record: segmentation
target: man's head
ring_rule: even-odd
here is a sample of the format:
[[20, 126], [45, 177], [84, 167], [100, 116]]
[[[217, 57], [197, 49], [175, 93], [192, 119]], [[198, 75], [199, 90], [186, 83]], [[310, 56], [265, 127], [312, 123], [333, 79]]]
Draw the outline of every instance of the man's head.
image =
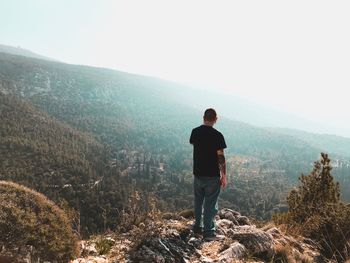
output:
[[204, 122], [204, 124], [208, 125], [212, 125], [211, 126], [215, 124], [217, 120], [217, 116], [216, 112], [213, 108], [209, 108], [205, 110], [203, 118]]

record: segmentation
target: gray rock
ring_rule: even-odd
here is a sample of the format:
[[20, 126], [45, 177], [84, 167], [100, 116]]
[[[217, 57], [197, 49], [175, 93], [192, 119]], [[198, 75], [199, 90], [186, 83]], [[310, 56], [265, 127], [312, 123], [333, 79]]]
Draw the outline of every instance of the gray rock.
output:
[[234, 216], [240, 216], [241, 215], [240, 212], [230, 209], [227, 208], [226, 210], [232, 212]]
[[[249, 222], [248, 218], [244, 217], [242, 217], [240, 213], [231, 209], [223, 208], [225, 209], [220, 210], [218, 214], [221, 220], [222, 219], [226, 219], [232, 221], [234, 225], [242, 225], [248, 223], [250, 223]], [[239, 223], [238, 219], [241, 218], [241, 223]]]
[[279, 238], [283, 235], [282, 234], [278, 228], [274, 227], [269, 229], [265, 232], [271, 235], [275, 238]]
[[221, 228], [228, 229], [232, 228], [234, 227], [234, 223], [230, 220], [226, 219], [221, 219], [217, 221], [216, 222], [216, 226]]
[[226, 212], [224, 215], [224, 219], [227, 219], [233, 222], [234, 225], [239, 225], [239, 223], [236, 218], [232, 212]]
[[92, 263], [90, 262], [99, 263], [108, 263], [109, 261], [109, 260], [102, 256], [91, 256], [87, 258], [79, 258], [72, 261], [70, 262], [73, 263]]
[[235, 242], [231, 244], [230, 247], [219, 254], [218, 262], [222, 262], [223, 263], [228, 262], [232, 262], [233, 259], [243, 259], [247, 254], [247, 250], [243, 245], [238, 242]]
[[179, 237], [180, 235], [178, 231], [179, 230], [173, 229], [169, 228], [171, 229], [165, 229], [164, 231], [167, 236]]
[[261, 230], [256, 228], [255, 226], [237, 226], [233, 230], [228, 232], [231, 238], [238, 241], [246, 247], [250, 254], [257, 256], [262, 257], [269, 259], [275, 254], [274, 245], [274, 241], [272, 235]]
[[220, 218], [225, 218], [222, 216], [228, 212], [232, 214], [232, 215], [236, 217], [241, 215], [240, 213], [231, 209], [225, 208], [220, 210], [219, 209], [218, 216], [219, 214]]
[[200, 246], [201, 246], [203, 242], [202, 239], [197, 238], [195, 237], [191, 237], [188, 242], [189, 245], [191, 245], [196, 248], [200, 248]]
[[220, 219], [216, 221], [216, 223], [217, 233], [223, 235], [227, 235], [227, 233], [228, 229], [232, 229], [234, 227], [234, 223], [231, 221], [227, 219]]
[[199, 261], [201, 263], [212, 263], [215, 261], [211, 259], [202, 255]]
[[164, 219], [168, 220], [173, 219], [174, 215], [173, 213], [165, 213], [162, 215], [162, 219]]
[[89, 242], [85, 241], [81, 241], [80, 245], [81, 247], [81, 254], [83, 257], [86, 256], [97, 256], [98, 254], [95, 243], [90, 241]]
[[249, 219], [245, 216], [237, 216], [236, 219], [240, 226], [241, 225], [250, 225], [250, 223]]

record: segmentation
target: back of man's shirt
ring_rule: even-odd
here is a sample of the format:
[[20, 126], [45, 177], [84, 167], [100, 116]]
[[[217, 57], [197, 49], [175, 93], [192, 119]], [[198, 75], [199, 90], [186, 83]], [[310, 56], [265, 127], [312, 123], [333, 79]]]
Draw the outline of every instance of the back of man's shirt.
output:
[[206, 125], [202, 125], [192, 130], [190, 139], [190, 143], [194, 145], [193, 158], [193, 175], [197, 176], [220, 177], [220, 172], [218, 162], [217, 150], [226, 148], [226, 144], [223, 135], [218, 131], [211, 126]]

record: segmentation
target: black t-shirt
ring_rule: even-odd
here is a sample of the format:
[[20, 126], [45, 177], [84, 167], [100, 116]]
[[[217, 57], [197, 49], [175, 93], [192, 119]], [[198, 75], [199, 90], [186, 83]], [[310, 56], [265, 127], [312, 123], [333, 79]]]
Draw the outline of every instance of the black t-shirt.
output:
[[193, 175], [197, 176], [220, 177], [220, 174], [218, 162], [217, 150], [227, 148], [224, 138], [222, 134], [211, 126], [206, 125], [202, 125], [193, 129], [190, 138], [190, 143], [194, 145], [193, 158]]

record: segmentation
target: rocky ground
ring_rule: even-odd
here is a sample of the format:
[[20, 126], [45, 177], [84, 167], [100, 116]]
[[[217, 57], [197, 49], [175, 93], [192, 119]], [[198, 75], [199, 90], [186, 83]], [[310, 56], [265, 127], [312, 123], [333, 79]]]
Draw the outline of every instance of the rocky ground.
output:
[[204, 262], [307, 262], [326, 262], [320, 254], [316, 244], [312, 240], [299, 237], [295, 238], [284, 234], [276, 227], [272, 225], [266, 225], [260, 228], [250, 222], [248, 218], [235, 211], [228, 209], [222, 209], [218, 214], [216, 220], [218, 233], [226, 237], [220, 241], [204, 242], [200, 236], [194, 234], [191, 230], [193, 220], [177, 215], [168, 214], [161, 219], [142, 224], [126, 233], [117, 235], [113, 233], [103, 236], [96, 237], [88, 241], [81, 241], [81, 257], [71, 263], [114, 262], [179, 262], [184, 263], [191, 262], [195, 263]]

